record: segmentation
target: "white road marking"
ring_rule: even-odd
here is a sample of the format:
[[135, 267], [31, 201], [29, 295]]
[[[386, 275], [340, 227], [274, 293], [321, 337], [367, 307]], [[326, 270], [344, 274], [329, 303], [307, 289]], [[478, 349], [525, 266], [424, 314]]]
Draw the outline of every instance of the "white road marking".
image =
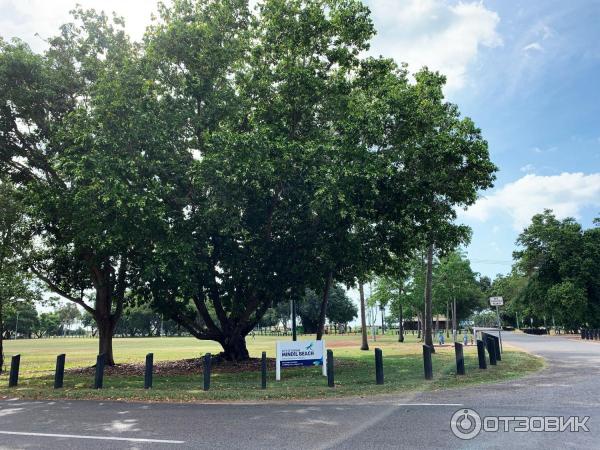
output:
[[456, 403], [399, 403], [395, 405], [398, 406], [464, 406], [464, 404]]
[[9, 435], [29, 436], [38, 437], [70, 438], [77, 439], [109, 440], [117, 441], [140, 442], [154, 443], [175, 444], [182, 444], [186, 441], [174, 440], [163, 440], [159, 439], [137, 438], [116, 437], [106, 436], [82, 435], [60, 434], [42, 433], [26, 432], [0, 431], [0, 434]]

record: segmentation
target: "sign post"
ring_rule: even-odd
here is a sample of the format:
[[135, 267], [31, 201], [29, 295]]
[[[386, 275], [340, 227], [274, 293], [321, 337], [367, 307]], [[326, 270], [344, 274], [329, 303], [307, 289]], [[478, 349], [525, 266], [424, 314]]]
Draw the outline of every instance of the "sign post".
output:
[[322, 366], [322, 375], [327, 376], [327, 369], [325, 361], [325, 357], [326, 353], [325, 344], [323, 340], [309, 341], [277, 341], [276, 346], [276, 379], [278, 382], [281, 378], [281, 369], [287, 367]]
[[502, 352], [502, 345], [501, 328], [502, 328], [500, 319], [499, 310], [499, 306], [503, 306], [503, 297], [497, 296], [495, 297], [491, 297], [489, 298], [490, 304], [491, 306], [495, 306], [496, 308], [497, 315], [498, 331], [499, 334], [500, 348]]

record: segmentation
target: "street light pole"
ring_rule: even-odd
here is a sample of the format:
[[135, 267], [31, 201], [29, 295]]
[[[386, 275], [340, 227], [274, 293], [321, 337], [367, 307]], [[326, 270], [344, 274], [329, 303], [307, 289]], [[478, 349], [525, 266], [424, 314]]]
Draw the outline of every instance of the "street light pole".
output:
[[19, 312], [17, 308], [16, 313], [16, 322], [15, 331], [15, 335], [14, 339], [16, 340], [17, 339], [18, 329], [18, 324]]

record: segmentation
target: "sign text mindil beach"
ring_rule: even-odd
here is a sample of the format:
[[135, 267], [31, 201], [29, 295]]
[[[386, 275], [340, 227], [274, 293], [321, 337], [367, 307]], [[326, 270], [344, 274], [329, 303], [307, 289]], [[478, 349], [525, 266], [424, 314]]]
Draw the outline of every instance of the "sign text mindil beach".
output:
[[490, 305], [493, 306], [503, 306], [503, 297], [491, 297], [489, 298], [490, 302]]
[[315, 341], [278, 341], [276, 344], [276, 380], [280, 380], [281, 376], [281, 368], [288, 367], [315, 366], [322, 366], [323, 371], [323, 375], [326, 375], [326, 366], [324, 358], [326, 353], [324, 341], [313, 340]]

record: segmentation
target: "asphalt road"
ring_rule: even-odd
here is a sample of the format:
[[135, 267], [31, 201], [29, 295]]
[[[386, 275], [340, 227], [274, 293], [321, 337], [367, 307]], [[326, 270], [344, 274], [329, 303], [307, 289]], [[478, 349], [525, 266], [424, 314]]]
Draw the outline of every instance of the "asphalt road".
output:
[[[32, 401], [10, 400], [0, 401], [0, 449], [132, 449], [136, 448], [161, 449], [191, 448], [240, 449], [411, 448], [600, 448], [600, 344], [556, 337], [503, 334], [505, 341], [546, 358], [549, 366], [540, 372], [520, 380], [462, 389], [419, 393], [408, 396], [393, 396], [371, 400], [363, 399], [233, 405], [227, 404], [152, 404], [84, 401]], [[495, 423], [493, 416], [567, 416], [590, 417], [584, 424], [589, 431], [569, 432], [518, 432], [513, 427], [528, 424], [539, 428], [541, 421], [509, 422], [509, 431], [503, 431], [505, 421], [499, 421], [500, 432], [482, 430], [471, 440], [459, 440], [451, 431], [450, 423], [453, 413], [464, 408], [475, 410], [489, 426]], [[464, 422], [473, 429], [476, 421]]]

